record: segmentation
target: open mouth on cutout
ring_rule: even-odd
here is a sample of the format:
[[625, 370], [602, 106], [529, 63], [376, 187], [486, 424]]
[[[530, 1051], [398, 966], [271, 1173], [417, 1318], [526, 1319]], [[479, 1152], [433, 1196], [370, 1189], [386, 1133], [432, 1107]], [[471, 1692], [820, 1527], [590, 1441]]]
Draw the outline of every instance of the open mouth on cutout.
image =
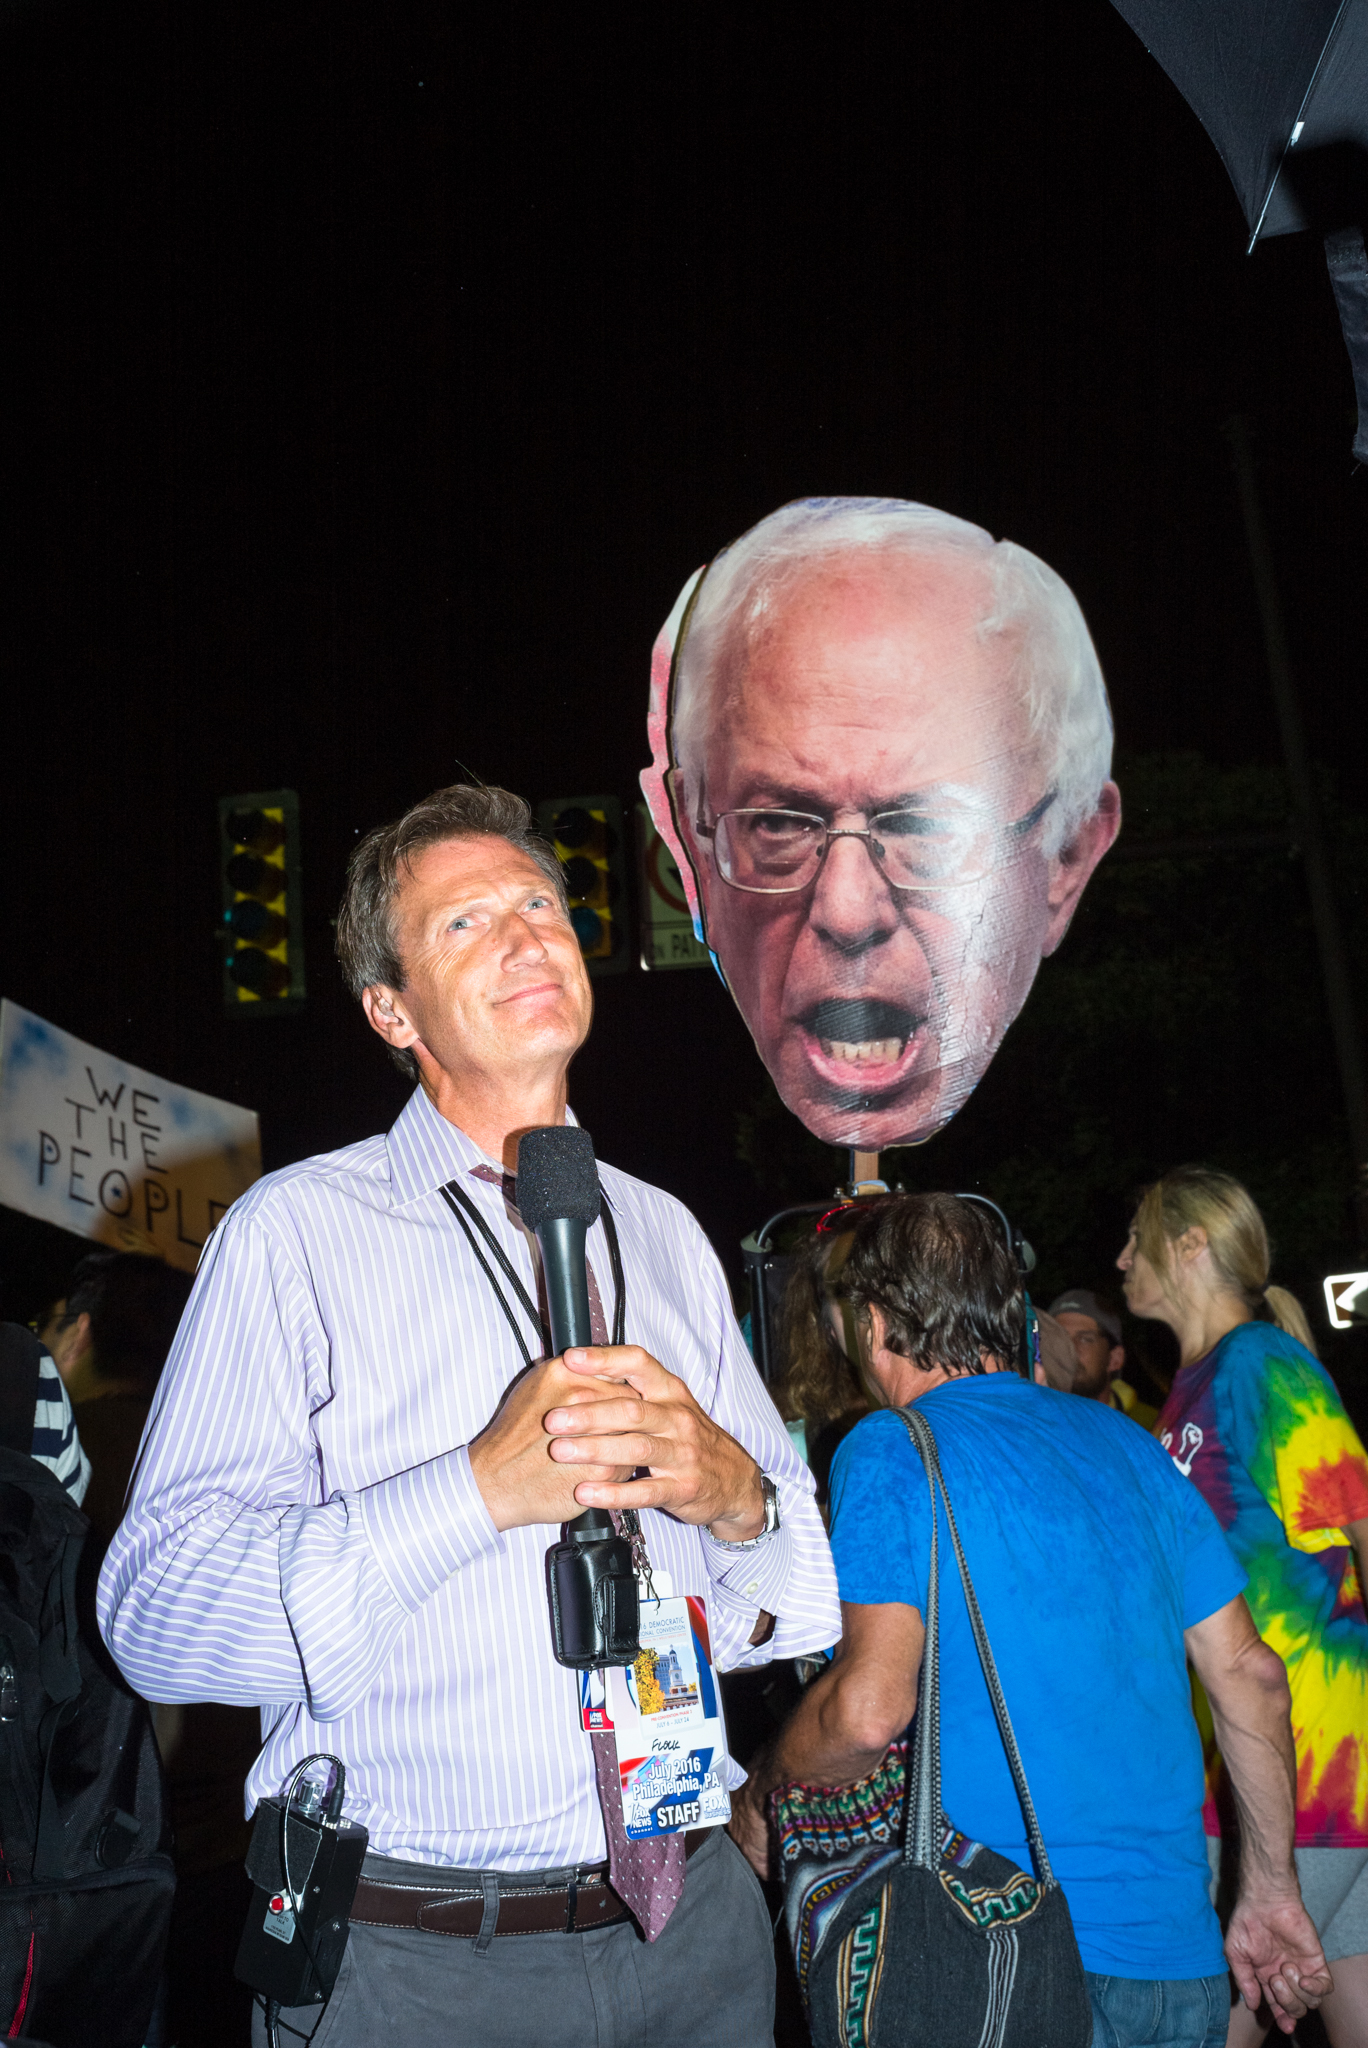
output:
[[925, 1019], [903, 1006], [872, 997], [825, 998], [796, 1019], [812, 1067], [831, 1085], [852, 1096], [865, 1097], [886, 1092], [904, 1080], [915, 1068], [925, 1037]]

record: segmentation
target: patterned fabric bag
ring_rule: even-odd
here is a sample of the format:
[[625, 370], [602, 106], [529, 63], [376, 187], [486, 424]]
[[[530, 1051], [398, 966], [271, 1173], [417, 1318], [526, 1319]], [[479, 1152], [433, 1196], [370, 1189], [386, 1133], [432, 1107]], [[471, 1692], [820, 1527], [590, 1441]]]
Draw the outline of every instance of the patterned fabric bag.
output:
[[[781, 1845], [790, 1936], [815, 2048], [1089, 2048], [1094, 2024], [1066, 1899], [1051, 1870], [928, 1423], [911, 1408], [900, 1411], [926, 1470], [932, 1511], [925, 1647], [904, 1842], [897, 1841], [907, 1783], [905, 1742], [894, 1743], [876, 1771], [853, 1787], [818, 1790], [792, 1785], [775, 1793], [773, 1810]], [[941, 1809], [937, 1486], [941, 1494], [979, 1656], [1026, 1825], [1036, 1876], [955, 1830]]]

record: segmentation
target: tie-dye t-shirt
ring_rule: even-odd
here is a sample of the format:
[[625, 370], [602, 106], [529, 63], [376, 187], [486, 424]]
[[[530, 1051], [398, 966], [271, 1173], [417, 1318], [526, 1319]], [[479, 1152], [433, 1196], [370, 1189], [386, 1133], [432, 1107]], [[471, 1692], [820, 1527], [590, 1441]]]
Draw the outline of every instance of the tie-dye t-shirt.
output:
[[[1368, 1516], [1368, 1456], [1325, 1369], [1295, 1339], [1268, 1323], [1256, 1321], [1235, 1328], [1203, 1358], [1179, 1371], [1156, 1426], [1162, 1444], [1207, 1500], [1250, 1577], [1245, 1593], [1261, 1636], [1282, 1656], [1288, 1670], [1298, 1770], [1296, 1842], [1304, 1846], [1368, 1846], [1368, 1618], [1344, 1525]], [[1219, 1769], [1207, 1810], [1208, 1832], [1218, 1832]]]

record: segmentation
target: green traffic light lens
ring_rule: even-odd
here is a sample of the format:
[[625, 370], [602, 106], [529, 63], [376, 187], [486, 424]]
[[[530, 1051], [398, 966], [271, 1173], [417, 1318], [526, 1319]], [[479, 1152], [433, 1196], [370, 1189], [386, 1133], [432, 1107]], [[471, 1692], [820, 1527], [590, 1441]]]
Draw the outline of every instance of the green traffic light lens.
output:
[[245, 941], [270, 948], [278, 944], [286, 931], [285, 921], [258, 899], [247, 897], [236, 903], [226, 914], [226, 922], [237, 937]]

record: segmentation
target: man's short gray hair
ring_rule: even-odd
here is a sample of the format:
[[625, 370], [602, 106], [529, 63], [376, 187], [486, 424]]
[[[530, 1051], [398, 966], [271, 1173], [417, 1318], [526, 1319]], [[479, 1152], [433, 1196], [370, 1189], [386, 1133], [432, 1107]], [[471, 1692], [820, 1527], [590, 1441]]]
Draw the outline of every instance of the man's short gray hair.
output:
[[[348, 861], [346, 885], [337, 920], [336, 950], [349, 991], [359, 1000], [366, 989], [380, 984], [401, 991], [406, 979], [395, 936], [393, 911], [404, 873], [410, 872], [413, 859], [431, 845], [464, 838], [499, 837], [527, 856], [542, 870], [568, 916], [568, 902], [563, 871], [551, 846], [534, 830], [530, 806], [520, 797], [502, 788], [458, 784], [436, 791], [413, 806], [398, 820], [373, 830], [358, 842]], [[409, 1079], [417, 1081], [420, 1069], [411, 1049], [388, 1047], [391, 1057]]]
[[764, 519], [714, 559], [697, 594], [678, 661], [672, 710], [672, 756], [681, 765], [702, 739], [700, 699], [718, 653], [733, 628], [755, 625], [772, 610], [799, 570], [823, 556], [866, 549], [926, 556], [943, 555], [978, 565], [987, 572], [991, 597], [977, 628], [981, 640], [1019, 631], [1015, 668], [1027, 706], [1031, 733], [1039, 739], [1058, 800], [1047, 818], [1042, 850], [1055, 855], [1093, 811], [1112, 764], [1113, 724], [1100, 664], [1077, 599], [1062, 578], [1032, 553], [955, 516], [911, 501], [875, 498], [822, 498], [795, 501]]

